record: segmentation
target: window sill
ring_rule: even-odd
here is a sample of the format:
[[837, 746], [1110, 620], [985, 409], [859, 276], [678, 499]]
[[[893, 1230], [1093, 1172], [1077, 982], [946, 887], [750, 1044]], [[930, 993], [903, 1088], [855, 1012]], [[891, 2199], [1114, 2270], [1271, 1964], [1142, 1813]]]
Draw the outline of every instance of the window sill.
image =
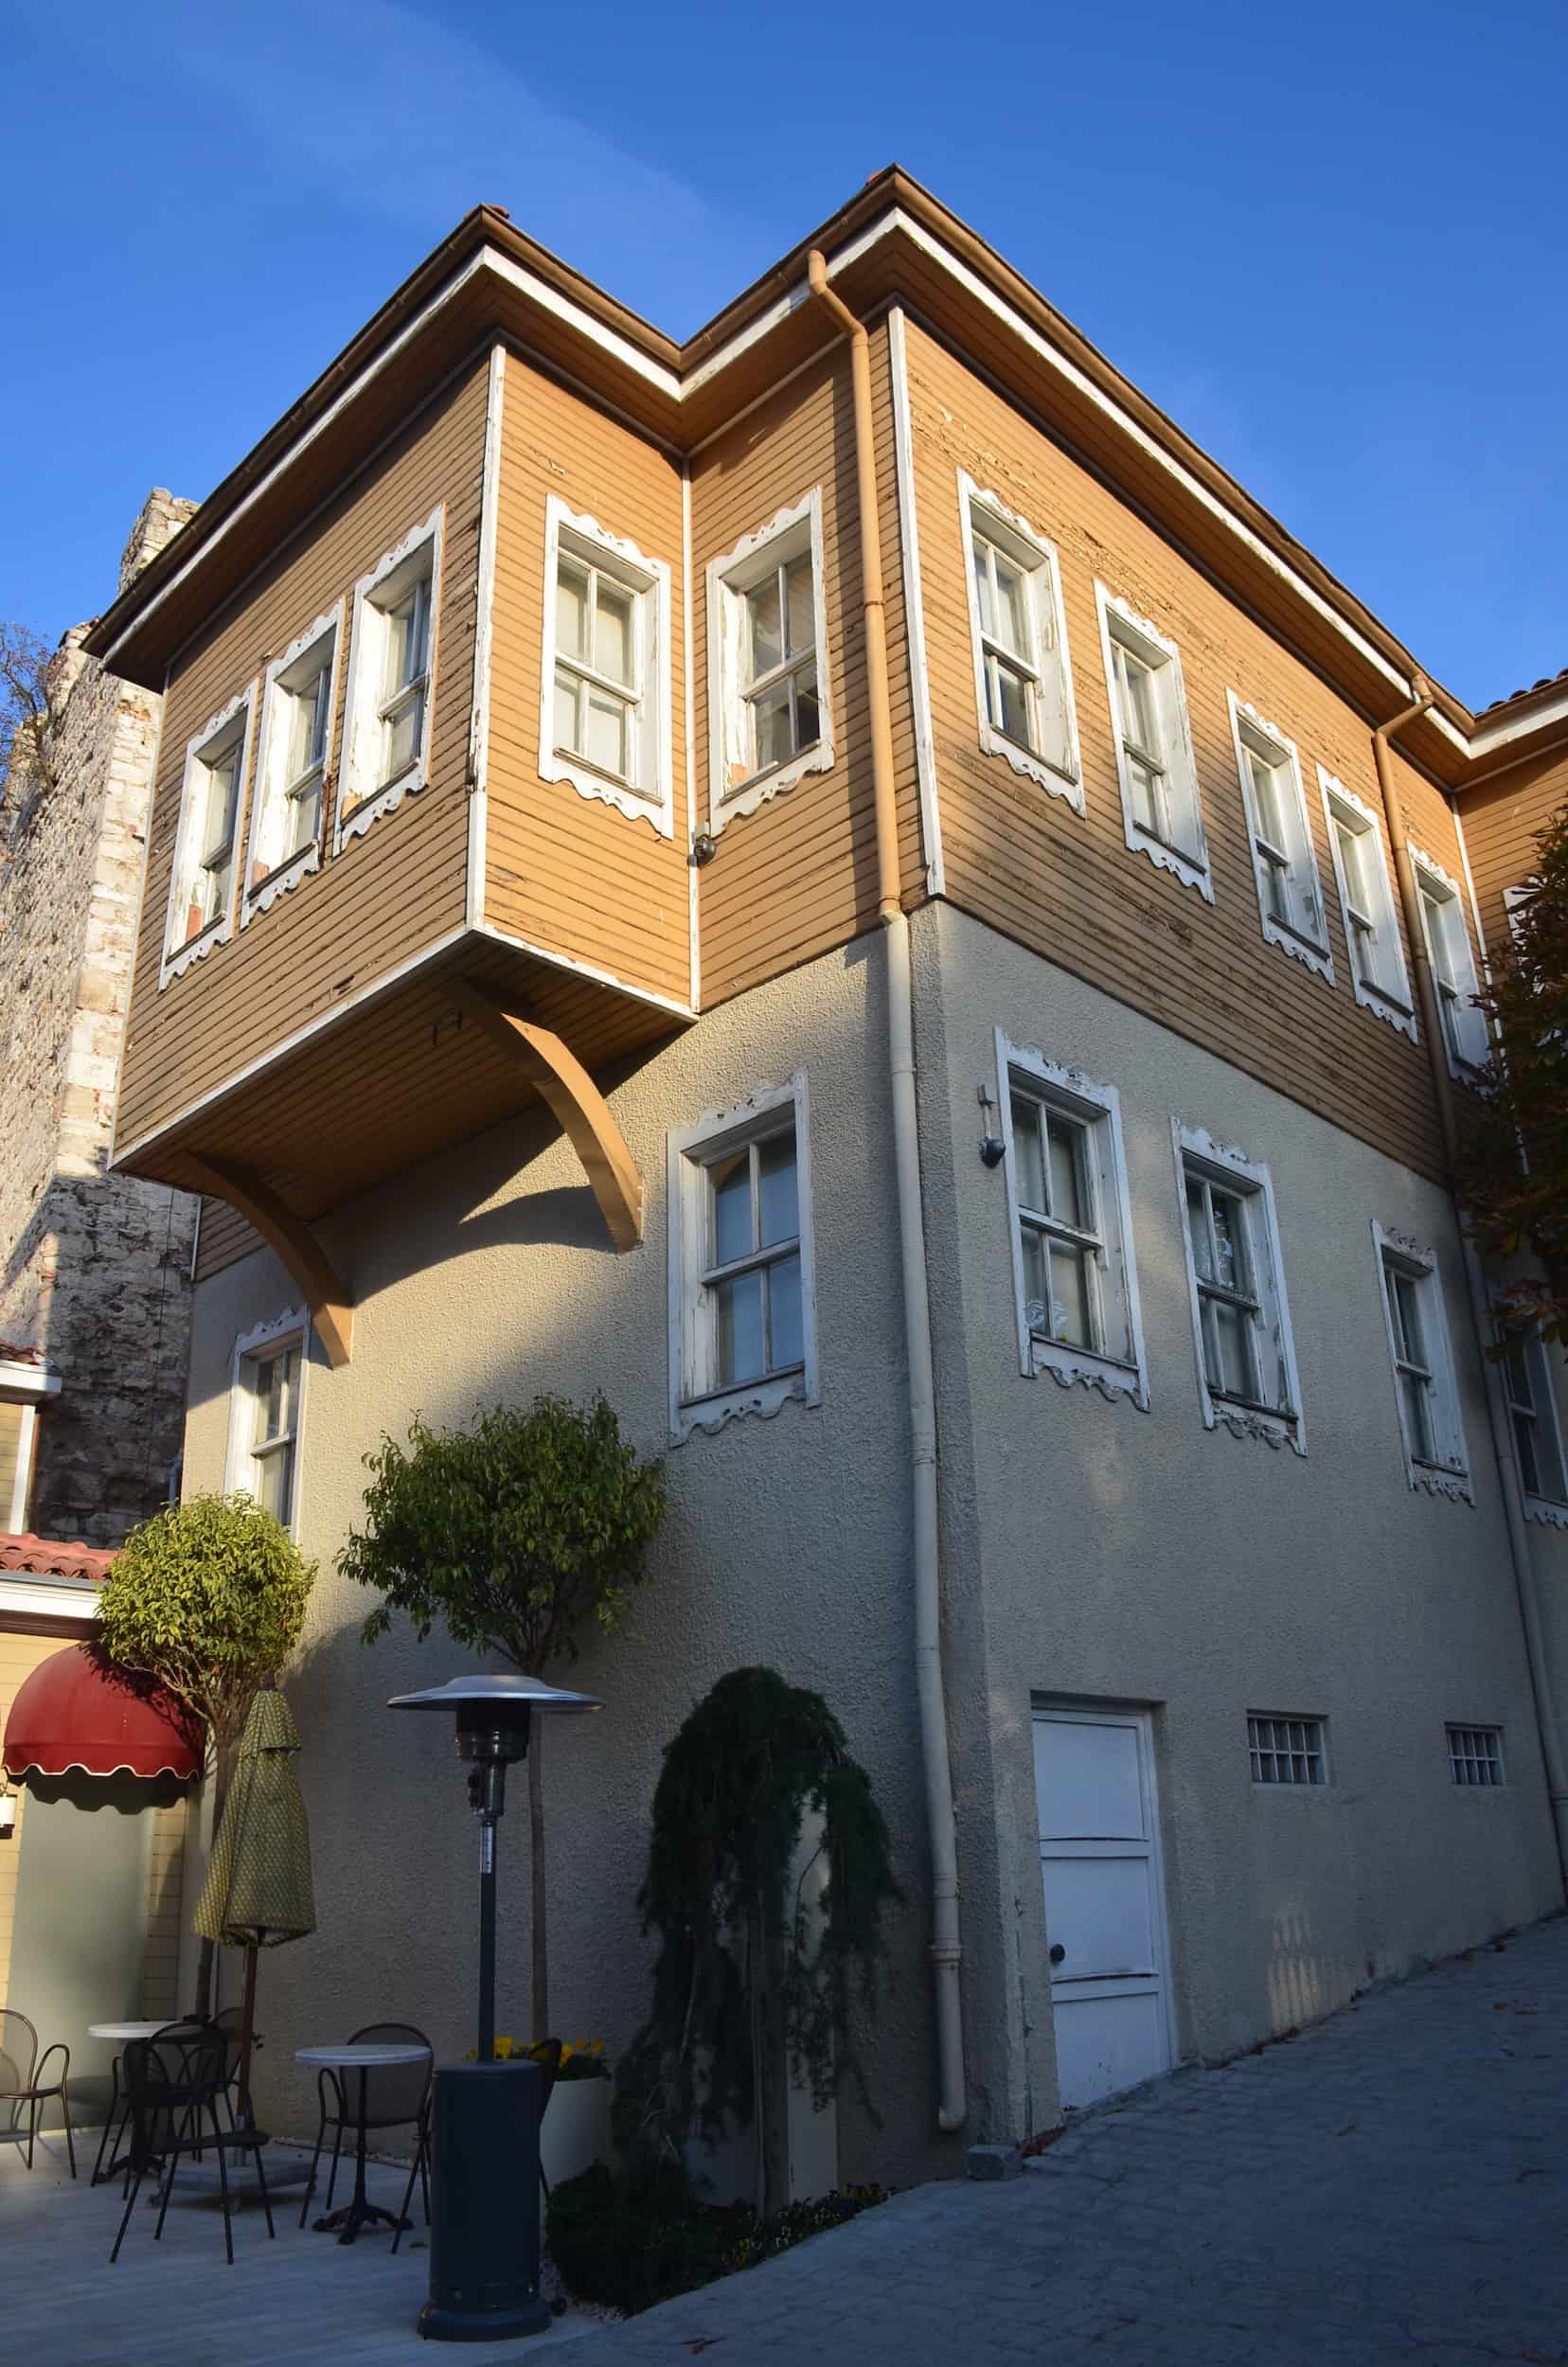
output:
[[547, 781], [567, 783], [585, 800], [604, 803], [632, 820], [649, 822], [661, 837], [673, 838], [672, 803], [667, 787], [651, 792], [599, 769], [575, 752], [554, 750], [541, 756], [541, 774]]
[[780, 765], [754, 774], [733, 788], [720, 792], [709, 820], [710, 834], [716, 837], [729, 821], [747, 816], [811, 774], [830, 770], [834, 758], [831, 739], [825, 737], [811, 747]]
[[1357, 1003], [1388, 1024], [1408, 1037], [1413, 1043], [1418, 1041], [1417, 1023], [1413, 1008], [1399, 999], [1357, 979], [1354, 984]]
[[1524, 1493], [1523, 1505], [1525, 1519], [1568, 1532], [1568, 1504]]
[[1048, 1375], [1065, 1389], [1079, 1383], [1097, 1391], [1111, 1403], [1120, 1397], [1127, 1397], [1143, 1411], [1149, 1411], [1149, 1395], [1144, 1376], [1137, 1366], [1089, 1350], [1026, 1333], [1021, 1368], [1027, 1379]]
[[216, 946], [227, 941], [232, 933], [232, 911], [186, 940], [183, 945], [166, 953], [160, 966], [159, 988], [160, 992], [197, 962], [205, 959]]
[[1420, 1464], [1411, 1460], [1407, 1465], [1410, 1488], [1414, 1491], [1421, 1491], [1452, 1501], [1474, 1504], [1473, 1487], [1467, 1472], [1437, 1466]]
[[672, 1444], [682, 1444], [697, 1432], [715, 1436], [732, 1421], [750, 1416], [770, 1420], [791, 1400], [814, 1405], [818, 1400], [814, 1388], [810, 1387], [804, 1367], [787, 1373], [684, 1402], [676, 1409], [671, 1427]]
[[244, 895], [240, 926], [244, 927], [259, 913], [267, 910], [279, 896], [289, 893], [306, 877], [319, 870], [321, 863], [321, 844], [318, 837], [264, 878]]
[[418, 794], [426, 787], [425, 762], [422, 757], [402, 774], [355, 803], [347, 810], [340, 807], [334, 841], [335, 853], [353, 838], [364, 834], [381, 817], [397, 810], [406, 796]]
[[1194, 889], [1212, 905], [1215, 899], [1207, 859], [1184, 852], [1135, 822], [1129, 820], [1126, 835], [1127, 845], [1131, 851], [1142, 853], [1157, 867], [1167, 871], [1184, 885]]
[[1267, 942], [1301, 963], [1331, 986], [1336, 982], [1331, 953], [1327, 944], [1312, 939], [1265, 911], [1261, 915], [1263, 935]]
[[1299, 1415], [1279, 1413], [1246, 1401], [1218, 1396], [1205, 1386], [1205, 1425], [1211, 1429], [1223, 1427], [1238, 1438], [1258, 1438], [1275, 1449], [1288, 1444], [1295, 1453], [1305, 1458], [1307, 1450], [1301, 1433]]
[[1002, 757], [1018, 775], [1032, 779], [1051, 794], [1066, 802], [1081, 817], [1086, 811], [1082, 779], [1076, 774], [1063, 771], [1050, 764], [1043, 756], [1014, 739], [985, 720], [979, 726], [979, 745], [985, 754]]

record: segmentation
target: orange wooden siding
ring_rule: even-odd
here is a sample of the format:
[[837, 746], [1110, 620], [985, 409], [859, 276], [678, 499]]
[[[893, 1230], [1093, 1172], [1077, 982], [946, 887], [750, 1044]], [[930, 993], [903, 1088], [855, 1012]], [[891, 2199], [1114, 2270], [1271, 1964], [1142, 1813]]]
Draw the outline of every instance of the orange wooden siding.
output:
[[[685, 715], [686, 653], [682, 477], [678, 461], [518, 358], [508, 355], [504, 396], [490, 715], [484, 923], [547, 952], [607, 971], [629, 986], [686, 1006], [691, 995]], [[550, 495], [669, 569], [670, 732], [666, 756], [672, 787], [673, 837], [540, 772], [546, 506]]]
[[[463, 922], [465, 906], [468, 817], [467, 774], [487, 370], [479, 358], [285, 550], [175, 668], [166, 701], [135, 972], [122, 1069], [116, 1148], [121, 1151], [307, 1023]], [[187, 740], [287, 647], [440, 504], [445, 515], [436, 632], [428, 786], [331, 855], [331, 801], [329, 797], [322, 867], [159, 991], [158, 977]], [[332, 770], [341, 762], [347, 647], [340, 670]], [[254, 786], [254, 752], [240, 820], [242, 849]]]
[[1460, 812], [1488, 948], [1495, 949], [1506, 940], [1508, 924], [1504, 891], [1525, 883], [1536, 870], [1536, 840], [1568, 800], [1568, 751], [1561, 746], [1515, 766], [1460, 795]]
[[[1409, 1164], [1435, 1174], [1441, 1159], [1424, 1051], [1356, 1003], [1317, 777], [1319, 763], [1378, 810], [1369, 725], [1135, 513], [930, 336], [911, 325], [907, 346], [923, 598], [947, 895], [975, 916]], [[1059, 552], [1087, 809], [1086, 818], [980, 748], [957, 477], [962, 470], [1053, 542]], [[1096, 578], [1178, 645], [1186, 690], [1215, 899], [1212, 905], [1126, 844], [1095, 587]], [[1337, 974], [1331, 986], [1264, 939], [1226, 696], [1229, 688], [1296, 741]], [[1399, 769], [1413, 838], [1456, 877], [1462, 865], [1449, 800], [1402, 761]]]

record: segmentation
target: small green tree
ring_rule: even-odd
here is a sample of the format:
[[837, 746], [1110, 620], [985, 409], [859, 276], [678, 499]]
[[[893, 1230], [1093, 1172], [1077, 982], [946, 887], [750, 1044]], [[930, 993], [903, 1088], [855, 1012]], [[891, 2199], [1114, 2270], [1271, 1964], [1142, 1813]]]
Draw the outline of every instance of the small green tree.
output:
[[[666, 1496], [660, 1462], [639, 1459], [601, 1395], [586, 1410], [558, 1397], [539, 1396], [526, 1410], [501, 1406], [481, 1411], [466, 1428], [437, 1432], [416, 1415], [404, 1449], [388, 1436], [364, 1461], [373, 1476], [365, 1495], [365, 1527], [352, 1532], [338, 1558], [339, 1571], [383, 1595], [364, 1625], [366, 1644], [387, 1631], [395, 1612], [405, 1613], [422, 1642], [439, 1621], [458, 1645], [500, 1656], [526, 1674], [542, 1678], [553, 1663], [577, 1660], [579, 1629], [591, 1619], [606, 1634], [622, 1624], [634, 1588], [647, 1580], [646, 1555], [665, 1517]], [[536, 2039], [549, 2036], [546, 1865], [540, 1719], [535, 1721], [529, 1754], [532, 1930], [532, 2028]]]
[[[637, 1896], [645, 1931], [659, 1934], [650, 2017], [624, 2059], [616, 2097], [617, 2133], [635, 2174], [683, 2169], [685, 2141], [696, 2131], [718, 2138], [734, 2123], [754, 2129], [757, 2208], [765, 2217], [787, 2200], [785, 2067], [791, 2065], [821, 2107], [848, 2080], [871, 2109], [851, 2037], [852, 2008], [875, 2005], [885, 1950], [882, 1911], [902, 1895], [894, 1876], [887, 1830], [865, 1771], [850, 1756], [843, 1731], [818, 1693], [790, 1685], [772, 1668], [733, 1670], [695, 1707], [668, 1748], [655, 1794], [648, 1871]], [[814, 1947], [790, 1879], [807, 1816], [819, 1824], [828, 1871]]]
[[[201, 1737], [214, 1787], [214, 1830], [221, 1816], [233, 1754], [256, 1693], [280, 1672], [297, 1646], [316, 1565], [303, 1558], [277, 1520], [244, 1495], [198, 1494], [134, 1527], [116, 1556], [100, 1597], [98, 1643], [110, 1663], [155, 1682], [183, 1710]], [[198, 1978], [198, 2010], [205, 2011], [210, 1996], [211, 1943], [204, 1940]]]
[[1483, 1258], [1499, 1263], [1525, 1254], [1541, 1271], [1508, 1285], [1503, 1299], [1518, 1320], [1552, 1339], [1568, 1342], [1568, 807], [1562, 808], [1538, 839], [1535, 877], [1512, 914], [1508, 939], [1494, 949], [1491, 979], [1476, 999], [1495, 1023], [1501, 1045], [1473, 1101], [1462, 1144], [1460, 1188]]

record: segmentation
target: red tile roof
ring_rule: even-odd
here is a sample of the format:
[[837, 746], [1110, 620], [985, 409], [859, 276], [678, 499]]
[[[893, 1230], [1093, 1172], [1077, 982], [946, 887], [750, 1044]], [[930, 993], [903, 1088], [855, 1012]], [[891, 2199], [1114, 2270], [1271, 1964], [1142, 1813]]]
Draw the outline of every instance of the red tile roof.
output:
[[47, 1361], [44, 1353], [35, 1348], [15, 1344], [0, 1339], [0, 1361], [45, 1366]]
[[81, 1540], [69, 1543], [42, 1539], [32, 1534], [0, 1533], [0, 1570], [34, 1575], [84, 1579], [100, 1586], [106, 1578], [115, 1558], [114, 1551], [88, 1548]]
[[1532, 696], [1568, 679], [1568, 667], [1555, 674], [1538, 679], [1534, 684], [1516, 690], [1495, 701], [1477, 712], [1478, 716], [1495, 713], [1498, 709]]

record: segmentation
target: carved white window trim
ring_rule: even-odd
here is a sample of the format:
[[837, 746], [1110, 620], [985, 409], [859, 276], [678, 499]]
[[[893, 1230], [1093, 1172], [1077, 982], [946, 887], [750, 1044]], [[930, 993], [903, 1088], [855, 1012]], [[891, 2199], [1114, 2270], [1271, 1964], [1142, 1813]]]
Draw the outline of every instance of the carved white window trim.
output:
[[[327, 804], [331, 788], [344, 636], [344, 601], [340, 598], [269, 665], [264, 680], [255, 787], [252, 797], [241, 915], [241, 928], [320, 867]], [[280, 678], [330, 635], [331, 639], [327, 724], [317, 828], [312, 840], [252, 886], [252, 876], [275, 801], [282, 797], [290, 785], [282, 776], [286, 756], [287, 713], [278, 685]]]
[[[1408, 1483], [1412, 1489], [1474, 1504], [1441, 1271], [1434, 1251], [1373, 1219], [1371, 1229], [1399, 1432]], [[1430, 1368], [1434, 1384], [1429, 1403], [1439, 1459], [1435, 1465], [1417, 1461], [1410, 1435], [1403, 1392], [1399, 1385], [1398, 1344], [1390, 1300], [1390, 1266], [1406, 1272], [1419, 1286], [1422, 1327], [1432, 1336], [1422, 1342], [1432, 1360]]]
[[[1096, 1082], [1078, 1069], [1053, 1061], [1036, 1047], [1015, 1044], [999, 1027], [995, 1032], [997, 1081], [1020, 1371], [1025, 1379], [1048, 1373], [1064, 1388], [1078, 1383], [1096, 1390], [1109, 1401], [1124, 1396], [1148, 1412], [1149, 1394], [1132, 1235], [1131, 1202], [1117, 1089]], [[1119, 1356], [1039, 1337], [1031, 1330], [1027, 1317], [1021, 1212], [1011, 1107], [1011, 1090], [1015, 1084], [1022, 1092], [1084, 1125], [1093, 1163], [1089, 1178], [1101, 1253], [1096, 1262], [1100, 1307], [1108, 1336], [1114, 1326], [1125, 1334], [1126, 1354]]]
[[[1213, 903], [1214, 893], [1180, 651], [1175, 643], [1096, 578], [1095, 589], [1127, 845]], [[1193, 845], [1185, 848], [1149, 831], [1136, 821], [1114, 661], [1114, 648], [1118, 643], [1154, 674], [1161, 703], [1164, 745], [1157, 753], [1188, 810]]]
[[[335, 803], [333, 854], [427, 785], [437, 680], [445, 505], [440, 505], [356, 582], [353, 590], [347, 705]], [[428, 546], [430, 550], [426, 687], [419, 745], [414, 757], [399, 775], [356, 797], [358, 784], [376, 768], [369, 754], [380, 726], [380, 696], [369, 676], [383, 641], [366, 614], [375, 604], [374, 596], [392, 575]]]
[[[741, 539], [729, 552], [709, 561], [705, 576], [706, 592], [710, 774], [707, 833], [716, 837], [730, 820], [750, 814], [811, 774], [829, 770], [834, 759], [827, 626], [821, 488], [813, 487], [802, 499]], [[820, 736], [816, 744], [785, 762], [728, 786], [730, 765], [743, 742], [745, 726], [740, 693], [744, 593], [784, 558], [808, 547], [811, 552], [815, 651]]]
[[[246, 790], [251, 774], [259, 685], [254, 680], [211, 717], [186, 745], [179, 815], [167, 909], [164, 947], [159, 974], [160, 991], [232, 935], [243, 858]], [[229, 742], [235, 721], [241, 717], [240, 774], [238, 777], [229, 893], [224, 910], [198, 933], [175, 944], [176, 915], [187, 904], [198, 857], [196, 808], [206, 779], [206, 759], [216, 741]]]
[[[1260, 715], [1255, 707], [1230, 689], [1226, 690], [1238, 778], [1243, 800], [1263, 938], [1330, 984], [1334, 984], [1334, 969], [1329, 942], [1327, 912], [1297, 746], [1279, 727]], [[1299, 834], [1299, 846], [1279, 849], [1287, 856], [1292, 876], [1301, 874], [1316, 916], [1315, 932], [1281, 922], [1270, 908], [1269, 865], [1257, 844], [1262, 834], [1248, 756], [1249, 748], [1288, 777], [1287, 797], [1293, 793], [1292, 821]]]
[[[1373, 809], [1320, 763], [1316, 770], [1345, 932], [1352, 984], [1357, 1003], [1417, 1042], [1417, 1030], [1387, 850], [1379, 818]], [[1385, 933], [1399, 984], [1399, 992], [1363, 981], [1356, 956], [1356, 941], [1336, 825], [1335, 805], [1360, 838], [1369, 837], [1377, 855], [1382, 910], [1373, 917], [1374, 925]]]
[[[1472, 1050], [1457, 1051], [1445, 1026], [1443, 1031], [1445, 1054], [1452, 1077], [1471, 1084], [1488, 1064], [1492, 1047], [1490, 1028], [1485, 1015], [1470, 999], [1480, 989], [1477, 967], [1466, 914], [1466, 902], [1459, 882], [1431, 855], [1407, 838], [1407, 848], [1417, 878], [1417, 899], [1434, 985], [1441, 1014], [1443, 973], [1439, 960], [1457, 950], [1461, 975], [1452, 982], [1460, 997], [1455, 1030]], [[1440, 948], [1434, 943], [1428, 899], [1420, 890], [1423, 876], [1454, 923], [1450, 945]]]
[[[980, 743], [983, 752], [1002, 757], [1016, 774], [1031, 779], [1083, 815], [1086, 810], [1059, 556], [1055, 544], [965, 472], [958, 471], [957, 479]], [[976, 529], [1017, 565], [1024, 578], [1028, 608], [1028, 649], [1021, 654], [1036, 677], [1037, 714], [1054, 718], [1061, 759], [1023, 745], [992, 724], [989, 716], [984, 639], [973, 551]]]
[[[585, 800], [604, 802], [633, 820], [648, 821], [662, 837], [673, 838], [670, 679], [670, 568], [667, 561], [646, 556], [632, 540], [615, 535], [589, 515], [575, 513], [556, 495], [547, 498], [543, 591], [543, 662], [539, 764], [542, 779], [569, 783]], [[555, 747], [554, 720], [559, 563], [563, 533], [569, 554], [577, 544], [582, 561], [614, 578], [633, 596], [639, 693], [634, 703], [635, 781], [621, 780], [573, 752]]]
[[[1568, 1480], [1568, 1454], [1565, 1450], [1551, 1351], [1538, 1330], [1528, 1329], [1520, 1332], [1530, 1394], [1529, 1412], [1544, 1430], [1555, 1455], [1558, 1473]], [[1518, 1401], [1506, 1359], [1499, 1366], [1510, 1424], [1525, 1517], [1544, 1526], [1568, 1530], [1568, 1500], [1540, 1495], [1529, 1488], [1518, 1445], [1517, 1415], [1525, 1410]], [[1499, 1310], [1500, 1328], [1506, 1320], [1506, 1310]], [[1545, 1403], [1536, 1402], [1538, 1391]]]
[[[740, 1416], [773, 1417], [792, 1399], [815, 1407], [820, 1401], [807, 1081], [801, 1070], [778, 1086], [761, 1085], [742, 1101], [705, 1112], [695, 1123], [668, 1136], [668, 1389], [671, 1441], [678, 1446], [697, 1432], [714, 1434]], [[725, 1391], [711, 1390], [704, 1364], [701, 1277], [706, 1266], [707, 1166], [726, 1150], [773, 1130], [771, 1121], [786, 1108], [793, 1112], [796, 1151], [803, 1359], [801, 1369]]]
[[[1201, 1411], [1205, 1428], [1225, 1427], [1235, 1437], [1256, 1437], [1276, 1448], [1285, 1443], [1303, 1457], [1307, 1451], [1306, 1426], [1272, 1177], [1268, 1166], [1216, 1140], [1205, 1129], [1185, 1127], [1173, 1116], [1172, 1134], [1177, 1184], [1177, 1207], [1187, 1284]], [[1208, 1378], [1198, 1272], [1192, 1248], [1186, 1203], [1187, 1180], [1193, 1168], [1238, 1197], [1248, 1235], [1247, 1246], [1257, 1287], [1260, 1329], [1264, 1344], [1272, 1344], [1283, 1379], [1288, 1410], [1241, 1404], [1213, 1391]]]
[[229, 1415], [224, 1483], [226, 1493], [244, 1492], [255, 1498], [253, 1435], [257, 1394], [251, 1368], [260, 1359], [297, 1341], [300, 1351], [299, 1375], [294, 1412], [293, 1466], [289, 1533], [296, 1539], [299, 1532], [308, 1380], [312, 1360], [312, 1326], [308, 1308], [294, 1306], [252, 1326], [235, 1337], [231, 1352], [229, 1385]]

